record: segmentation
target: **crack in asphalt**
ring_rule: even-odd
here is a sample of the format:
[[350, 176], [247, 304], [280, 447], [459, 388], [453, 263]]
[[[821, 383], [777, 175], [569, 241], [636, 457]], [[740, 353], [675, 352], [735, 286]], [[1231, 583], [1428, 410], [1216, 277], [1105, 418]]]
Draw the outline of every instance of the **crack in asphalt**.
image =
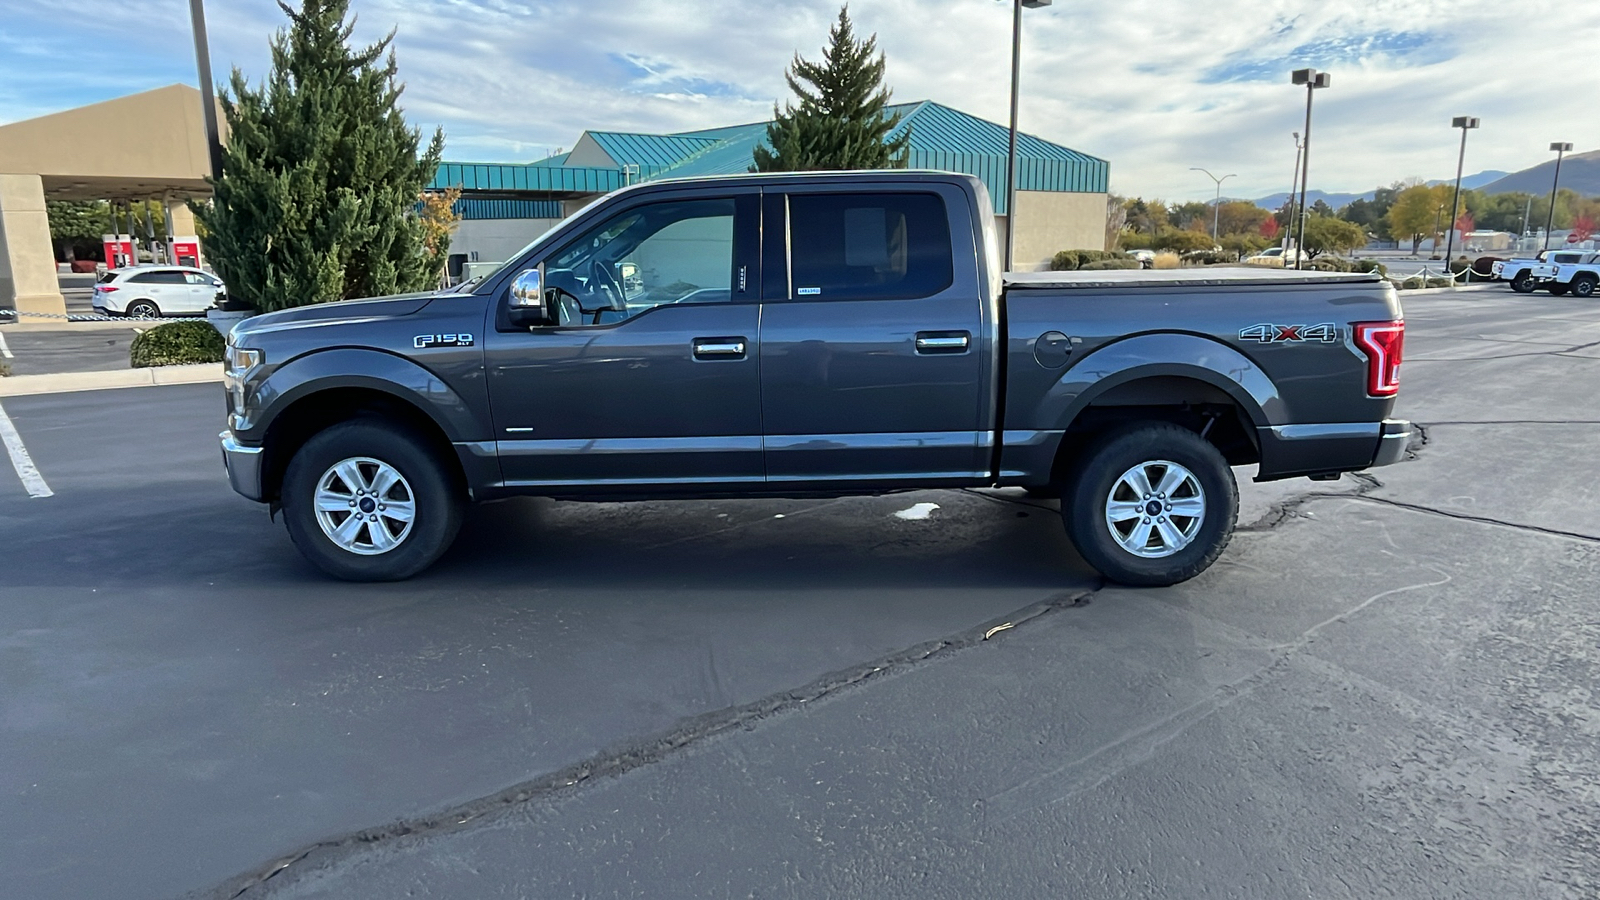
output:
[[703, 714], [653, 737], [621, 745], [559, 770], [530, 779], [495, 793], [437, 812], [323, 841], [284, 856], [256, 870], [189, 897], [235, 899], [253, 895], [272, 880], [310, 861], [313, 866], [328, 864], [366, 847], [401, 838], [434, 836], [463, 830], [536, 802], [560, 797], [604, 779], [616, 778], [638, 768], [660, 762], [716, 736], [751, 727], [760, 722], [800, 710], [809, 704], [885, 677], [896, 676], [978, 646], [998, 634], [1013, 634], [1024, 626], [1053, 613], [1087, 606], [1106, 584], [1103, 579], [1090, 588], [1059, 593], [1003, 616], [939, 639], [918, 644], [862, 664], [826, 674], [801, 687], [772, 694], [752, 702]]
[[[1411, 363], [1434, 362], [1442, 361], [1463, 362], [1486, 360], [1496, 360], [1548, 356], [1563, 356], [1576, 353], [1582, 350], [1600, 347], [1600, 340], [1578, 345], [1570, 346], [1555, 350], [1471, 357], [1451, 357], [1407, 358], [1406, 362]], [[1586, 359], [1591, 359], [1594, 357], [1575, 356], [1568, 356], [1565, 358]]]

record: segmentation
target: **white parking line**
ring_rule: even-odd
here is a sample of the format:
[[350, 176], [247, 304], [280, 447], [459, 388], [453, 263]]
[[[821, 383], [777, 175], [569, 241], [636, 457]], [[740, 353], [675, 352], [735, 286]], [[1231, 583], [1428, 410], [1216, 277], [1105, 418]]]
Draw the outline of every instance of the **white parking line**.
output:
[[53, 493], [34, 465], [14, 425], [2, 406], [0, 406], [0, 442], [4, 443], [14, 468], [30, 496], [40, 498], [53, 496]]
[[0, 333], [0, 355], [7, 359], [14, 358], [14, 355], [6, 343], [3, 333]]

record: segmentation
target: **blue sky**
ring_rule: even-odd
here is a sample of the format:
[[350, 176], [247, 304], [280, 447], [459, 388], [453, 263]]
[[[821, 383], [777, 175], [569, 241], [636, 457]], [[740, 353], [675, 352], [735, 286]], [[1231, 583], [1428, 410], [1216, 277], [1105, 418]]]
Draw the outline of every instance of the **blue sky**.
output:
[[[1251, 198], [1286, 188], [1295, 159], [1291, 132], [1302, 130], [1305, 92], [1288, 84], [1288, 69], [1312, 66], [1333, 72], [1333, 87], [1316, 95], [1311, 185], [1330, 191], [1357, 191], [1409, 177], [1442, 178], [1453, 175], [1457, 135], [1448, 126], [1453, 115], [1481, 116], [1484, 127], [1471, 136], [1466, 170], [1519, 169], [1545, 160], [1549, 141], [1572, 140], [1580, 151], [1600, 148], [1600, 118], [1593, 114], [1592, 90], [1567, 86], [1581, 71], [1560, 61], [1590, 59], [1600, 26], [1600, 3], [1547, 0], [1207, 0], [1057, 0], [1052, 7], [1025, 12], [1022, 128], [1111, 161], [1114, 191], [1187, 200], [1210, 196], [1213, 184], [1190, 165], [1235, 174], [1223, 192]], [[525, 161], [571, 145], [584, 129], [678, 131], [760, 120], [787, 94], [782, 72], [796, 50], [815, 59], [837, 8], [836, 0], [736, 3], [725, 0], [354, 0], [358, 39], [370, 40], [394, 28], [408, 116], [425, 130], [442, 124], [453, 159]], [[187, 0], [79, 0], [68, 16], [35, 0], [0, 0], [0, 123], [196, 78]], [[878, 33], [896, 100], [933, 99], [1001, 122], [1007, 114], [1011, 4], [994, 0], [854, 0], [851, 11], [861, 31]], [[207, 12], [217, 82], [235, 65], [254, 81], [266, 74], [268, 37], [285, 19], [272, 0], [209, 0]]]

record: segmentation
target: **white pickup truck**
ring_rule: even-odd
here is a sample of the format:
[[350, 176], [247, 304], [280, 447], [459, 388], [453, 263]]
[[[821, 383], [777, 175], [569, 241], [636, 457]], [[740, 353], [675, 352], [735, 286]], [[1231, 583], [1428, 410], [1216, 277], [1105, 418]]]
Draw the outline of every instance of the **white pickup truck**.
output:
[[1552, 256], [1577, 256], [1576, 260], [1562, 263], [1556, 266], [1549, 279], [1543, 285], [1554, 295], [1564, 295], [1570, 291], [1574, 296], [1585, 298], [1592, 297], [1600, 283], [1600, 253], [1581, 253], [1579, 254], [1552, 254]]
[[1596, 255], [1579, 251], [1555, 250], [1545, 250], [1530, 258], [1516, 258], [1495, 262], [1490, 269], [1494, 277], [1509, 281], [1512, 290], [1521, 293], [1530, 293], [1542, 286], [1546, 286], [1556, 274], [1557, 267], [1564, 264], [1579, 263], [1586, 261], [1586, 257], [1592, 258]]

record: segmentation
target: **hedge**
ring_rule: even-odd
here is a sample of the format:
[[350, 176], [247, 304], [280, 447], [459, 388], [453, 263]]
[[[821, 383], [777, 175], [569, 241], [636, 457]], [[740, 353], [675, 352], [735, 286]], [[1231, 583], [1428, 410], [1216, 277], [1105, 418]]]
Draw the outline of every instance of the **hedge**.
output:
[[1141, 262], [1131, 259], [1105, 259], [1088, 262], [1079, 267], [1079, 271], [1090, 271], [1136, 269], [1141, 268]]
[[1050, 266], [1051, 271], [1066, 271], [1084, 268], [1089, 264], [1104, 261], [1122, 261], [1131, 260], [1131, 256], [1126, 252], [1097, 250], [1063, 250], [1053, 255]]
[[221, 363], [224, 357], [225, 338], [208, 320], [188, 320], [162, 324], [138, 334], [130, 344], [130, 364], [134, 368], [203, 363]]

